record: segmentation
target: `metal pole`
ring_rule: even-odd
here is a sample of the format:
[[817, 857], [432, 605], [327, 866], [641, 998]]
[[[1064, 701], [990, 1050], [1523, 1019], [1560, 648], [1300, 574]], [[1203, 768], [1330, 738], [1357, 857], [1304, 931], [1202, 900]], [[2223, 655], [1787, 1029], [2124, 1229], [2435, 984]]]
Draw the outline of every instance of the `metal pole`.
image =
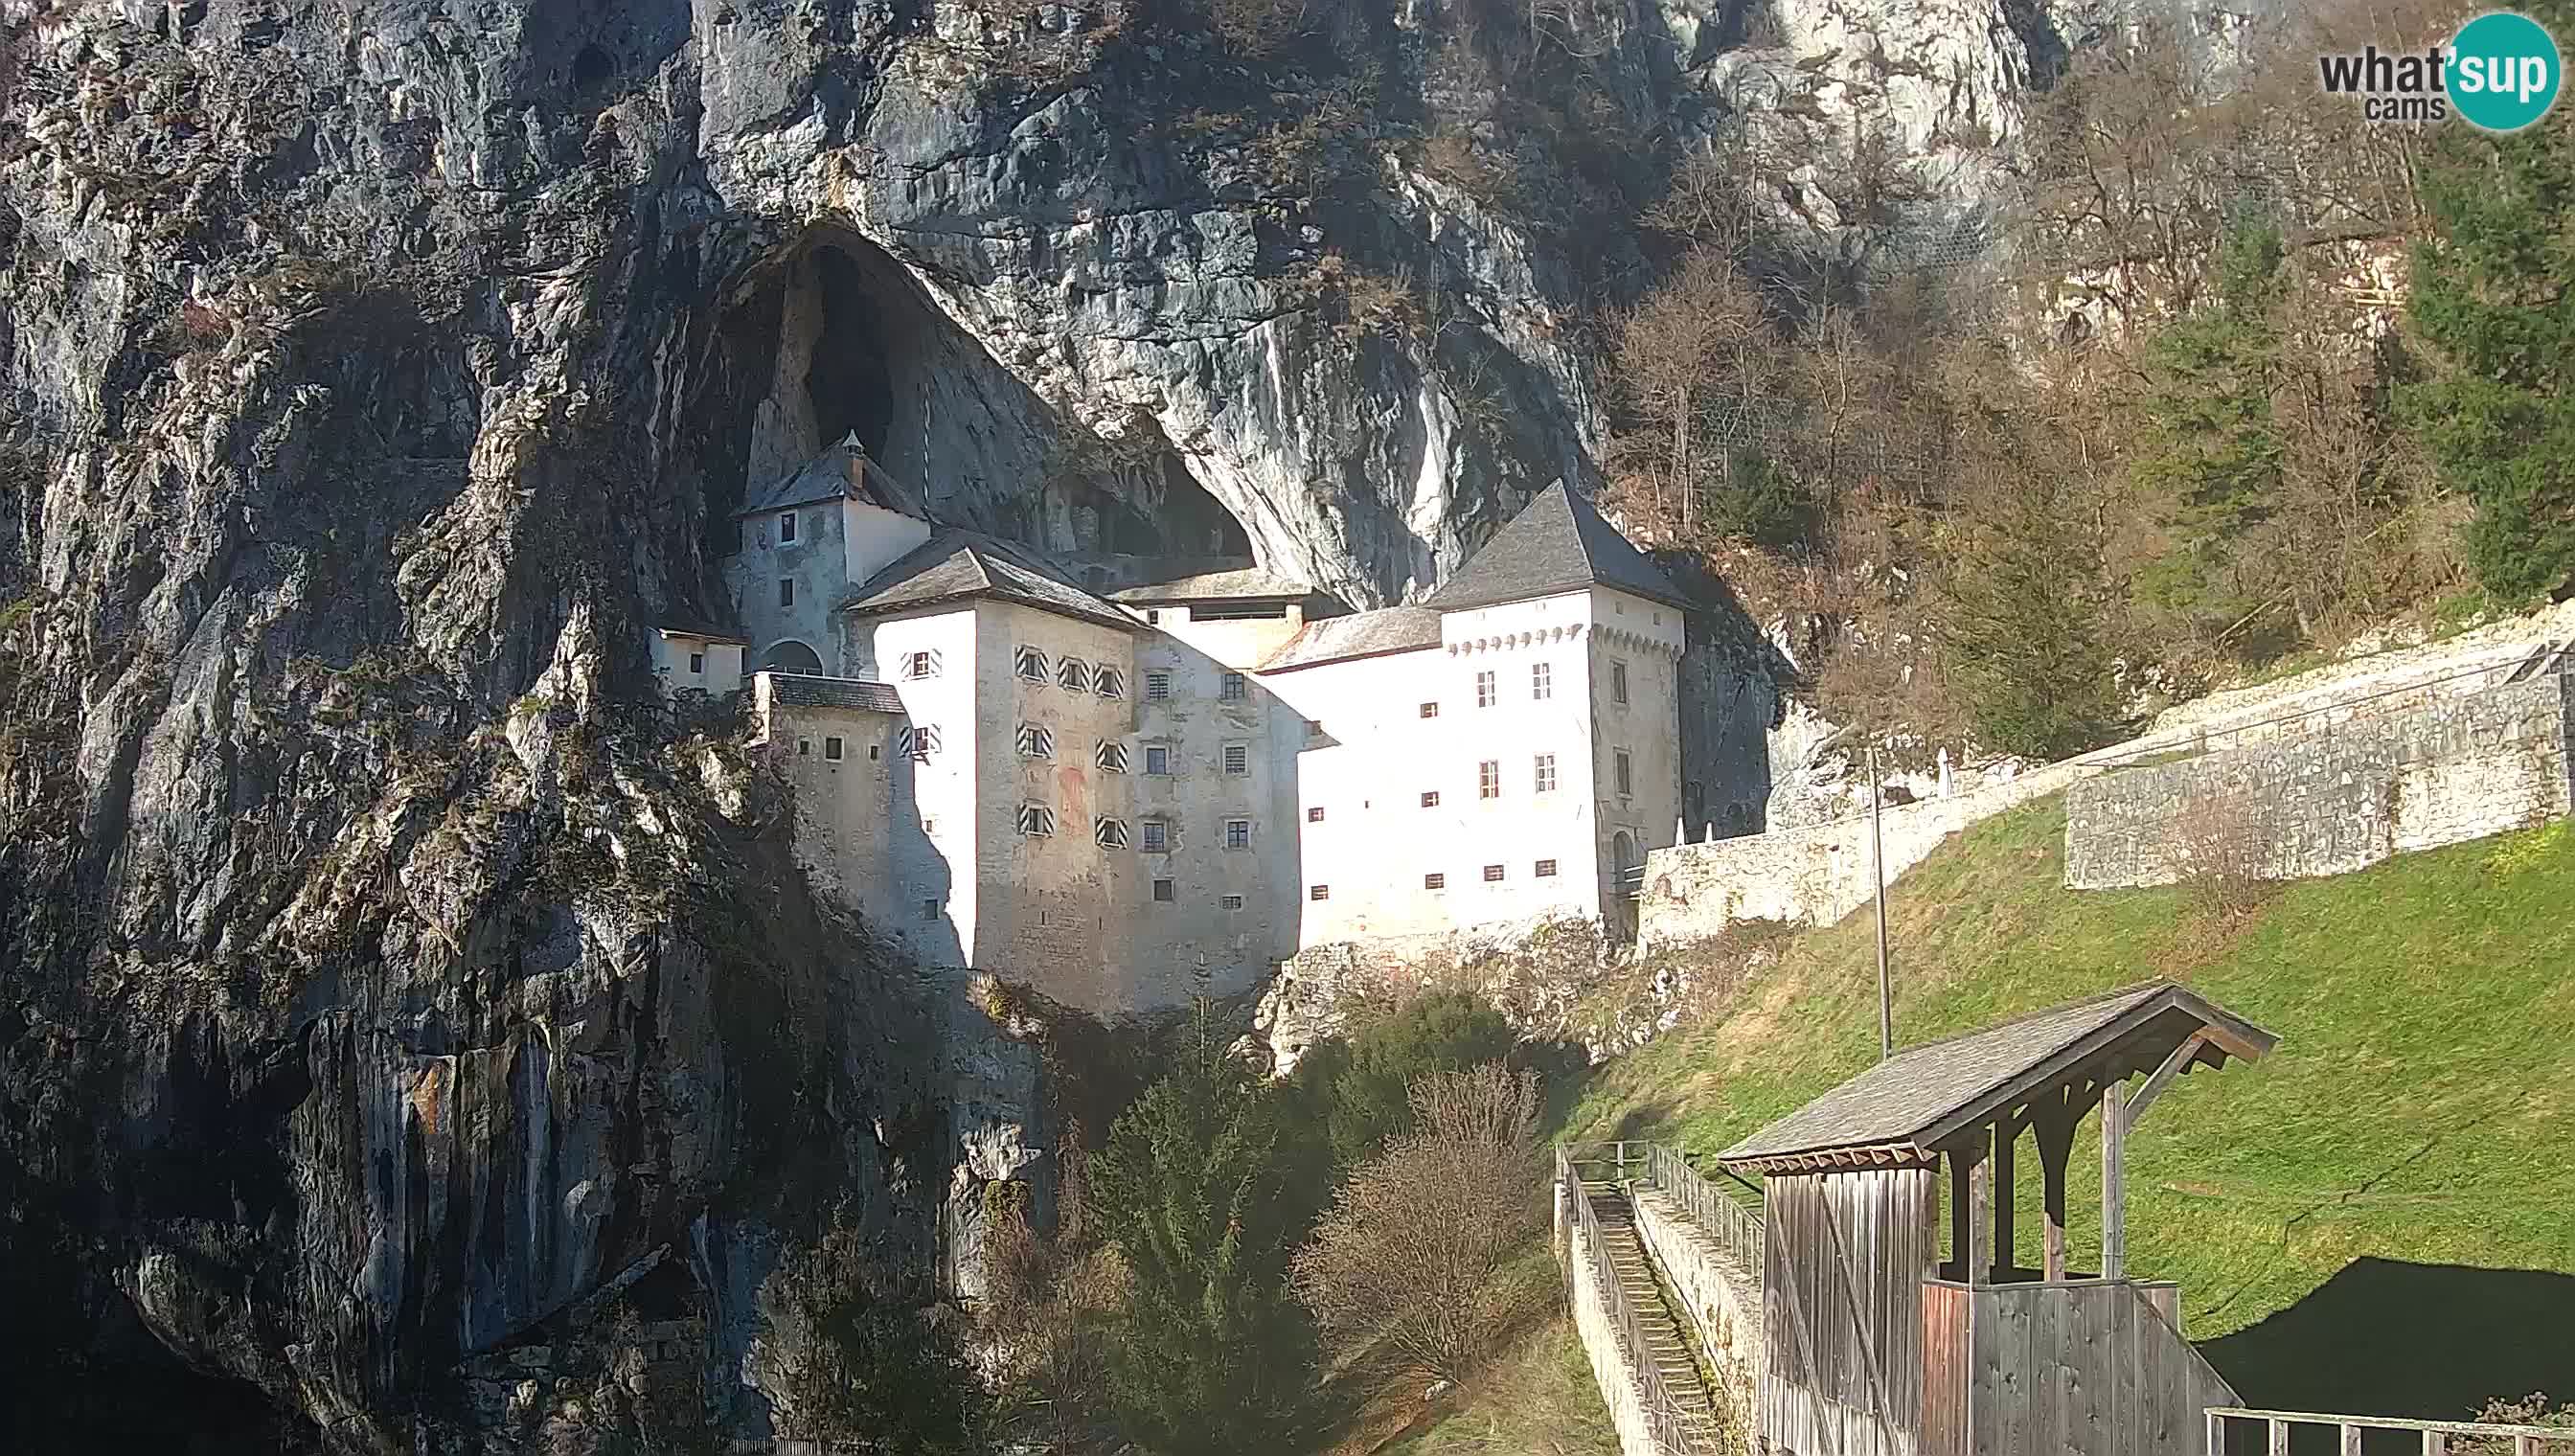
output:
[[1867, 749], [1867, 767], [1871, 797], [1871, 831], [1876, 931], [1876, 959], [1881, 1061], [1891, 1057], [1891, 999], [1885, 893], [1880, 826], [1880, 804], [1882, 793], [1878, 777], [1875, 746], [1872, 742]]

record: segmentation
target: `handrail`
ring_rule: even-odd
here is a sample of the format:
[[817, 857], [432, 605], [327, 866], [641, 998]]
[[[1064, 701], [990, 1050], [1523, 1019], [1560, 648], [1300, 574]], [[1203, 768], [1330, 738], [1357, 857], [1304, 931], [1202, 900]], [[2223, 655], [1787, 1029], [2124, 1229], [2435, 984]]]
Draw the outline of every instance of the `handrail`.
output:
[[2419, 1432], [2423, 1456], [2447, 1456], [2452, 1436], [2497, 1442], [2510, 1439], [2516, 1456], [2541, 1456], [2541, 1443], [2549, 1443], [2557, 1453], [2575, 1449], [2575, 1427], [2546, 1427], [2498, 1423], [2490, 1424], [2312, 1412], [2297, 1412], [2239, 1407], [2211, 1407], [2206, 1410], [2208, 1456], [2225, 1456], [2226, 1421], [2255, 1419], [2265, 1423], [2268, 1451], [2286, 1452], [2290, 1427], [2301, 1425], [2335, 1427], [2341, 1434], [2340, 1449], [2349, 1453], [2359, 1450], [2359, 1431], [2368, 1430]]
[[1692, 1168], [1678, 1150], [1659, 1143], [1646, 1145], [1647, 1176], [1654, 1187], [1677, 1200], [1698, 1227], [1721, 1246], [1757, 1285], [1764, 1273], [1764, 1229], [1761, 1217]]
[[[1638, 1315], [1612, 1269], [1608, 1247], [1575, 1164], [1611, 1161], [1616, 1174], [1609, 1181], [1624, 1185], [1629, 1143], [1623, 1142], [1558, 1145], [1555, 1150], [1555, 1178], [1564, 1191], [1588, 1253], [1594, 1289], [1611, 1322], [1642, 1398], [1642, 1412], [1656, 1449], [1670, 1456], [1697, 1456], [1722, 1450], [1713, 1417], [1685, 1409], [1664, 1383]], [[1566, 1272], [1568, 1291], [1578, 1273], [1568, 1257]], [[1606, 1160], [1596, 1150], [1611, 1149]]]

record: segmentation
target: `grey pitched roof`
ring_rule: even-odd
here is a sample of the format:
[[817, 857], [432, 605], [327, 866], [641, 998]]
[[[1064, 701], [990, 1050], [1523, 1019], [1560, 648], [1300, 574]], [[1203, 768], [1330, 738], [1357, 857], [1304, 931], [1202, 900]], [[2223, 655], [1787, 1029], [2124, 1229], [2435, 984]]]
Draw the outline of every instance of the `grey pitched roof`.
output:
[[751, 496], [734, 516], [742, 517], [831, 500], [855, 499], [919, 519], [927, 519], [926, 506], [917, 492], [893, 478], [864, 453], [854, 434], [826, 449], [796, 473]]
[[1397, 607], [1308, 622], [1297, 634], [1257, 667], [1256, 672], [1271, 673], [1435, 647], [1441, 642], [1439, 614], [1423, 607]]
[[654, 619], [655, 630], [668, 636], [685, 637], [730, 644], [748, 646], [749, 639], [736, 630], [682, 611], [665, 611]]
[[1457, 611], [1540, 598], [1602, 586], [1681, 608], [1691, 605], [1683, 595], [1614, 528], [1601, 519], [1589, 503], [1559, 480], [1540, 493], [1427, 599], [1426, 605], [1442, 611]]
[[900, 716], [906, 712], [896, 690], [891, 685], [873, 681], [770, 671], [765, 674], [771, 681], [772, 702], [793, 706], [856, 710]]
[[861, 584], [841, 609], [872, 616], [949, 601], [990, 597], [1085, 621], [1132, 631], [1142, 631], [1140, 620], [1064, 579], [1062, 575], [1022, 549], [983, 534], [959, 528], [941, 528], [923, 544]]
[[2126, 988], [2037, 1012], [1979, 1031], [1906, 1049], [1745, 1138], [1719, 1155], [1721, 1162], [1750, 1163], [1846, 1149], [1903, 1147], [1926, 1157], [1948, 1138], [1984, 1124], [2050, 1086], [2084, 1075], [2122, 1077], [2157, 1066], [2196, 1031], [2208, 1030], [2215, 1039], [2196, 1052], [2192, 1065], [2221, 1065], [2228, 1054], [2256, 1057], [2274, 1045], [2277, 1038], [2170, 981]]
[[1312, 595], [1311, 586], [1256, 567], [1194, 574], [1165, 581], [1126, 588], [1109, 594], [1110, 600], [1128, 603], [1182, 603], [1200, 601], [1294, 599]]

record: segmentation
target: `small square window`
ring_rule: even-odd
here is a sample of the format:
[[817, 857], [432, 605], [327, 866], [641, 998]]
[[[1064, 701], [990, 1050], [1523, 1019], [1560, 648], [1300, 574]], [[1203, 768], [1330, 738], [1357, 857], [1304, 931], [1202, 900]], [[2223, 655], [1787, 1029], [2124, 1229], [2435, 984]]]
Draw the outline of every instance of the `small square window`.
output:
[[1023, 756], [1046, 759], [1055, 756], [1055, 746], [1051, 729], [1042, 725], [1024, 724], [1019, 727], [1017, 737], [1018, 750]]
[[1613, 762], [1615, 791], [1622, 796], [1630, 795], [1632, 791], [1631, 761], [1628, 752], [1622, 749], [1613, 752]]
[[795, 542], [798, 537], [798, 519], [795, 512], [786, 512], [779, 517], [779, 539], [782, 544]]
[[1032, 647], [1022, 647], [1016, 650], [1015, 665], [1017, 675], [1024, 681], [1043, 684], [1049, 681], [1050, 667], [1047, 656], [1042, 650]]
[[939, 746], [939, 733], [935, 725], [907, 726], [897, 731], [896, 750], [899, 755], [926, 761]]
[[1148, 701], [1168, 701], [1171, 695], [1171, 675], [1167, 672], [1149, 672], [1146, 676], [1146, 697]]
[[1328, 885], [1319, 883], [1309, 887], [1309, 899], [1313, 901], [1323, 901], [1328, 899], [1329, 893]]
[[1322, 806], [1312, 806], [1307, 808], [1305, 816], [1307, 822], [1320, 822], [1324, 820], [1325, 812]]
[[1245, 905], [1245, 897], [1240, 894], [1225, 894], [1220, 897], [1221, 908], [1231, 911], [1241, 911]]
[[880, 759], [881, 755], [881, 745], [872, 743], [869, 747], [869, 757], [872, 761]]
[[1477, 673], [1475, 680], [1476, 703], [1478, 708], [1489, 708], [1497, 701], [1496, 674], [1490, 670]]
[[1428, 890], [1439, 890], [1444, 888], [1444, 873], [1432, 872], [1423, 875], [1423, 887]]
[[1541, 701], [1551, 699], [1552, 684], [1551, 679], [1551, 664], [1538, 663], [1531, 666], [1531, 695], [1533, 700]]
[[1122, 700], [1126, 694], [1123, 674], [1115, 668], [1103, 666], [1096, 669], [1093, 679], [1093, 689], [1100, 698], [1111, 700]]
[[938, 676], [942, 664], [939, 652], [926, 650], [913, 652], [906, 655], [903, 676], [909, 680], [922, 680]]
[[1498, 882], [1503, 880], [1505, 876], [1505, 868], [1503, 864], [1497, 863], [1492, 863], [1482, 866], [1482, 879], [1487, 882]]
[[1097, 745], [1095, 756], [1096, 765], [1105, 772], [1122, 773], [1129, 771], [1130, 759], [1125, 743], [1114, 740], [1104, 740]]
[[1418, 717], [1425, 720], [1438, 718], [1439, 714], [1439, 705], [1435, 702], [1423, 702], [1418, 707]]
[[1557, 871], [1557, 861], [1550, 858], [1536, 860], [1532, 871], [1535, 877], [1553, 877]]
[[1438, 806], [1441, 798], [1437, 790], [1427, 790], [1421, 792], [1419, 796], [1420, 806], [1425, 808]]
[[693, 675], [701, 675], [705, 670], [705, 655], [701, 653], [691, 653], [688, 660], [688, 672]]
[[1153, 882], [1153, 899], [1158, 902], [1174, 902], [1176, 898], [1176, 884], [1172, 878], [1155, 878]]
[[1557, 788], [1557, 774], [1554, 754], [1542, 753], [1534, 756], [1534, 787], [1537, 792], [1550, 792]]
[[1231, 672], [1223, 675], [1220, 695], [1221, 701], [1232, 703], [1245, 701], [1247, 694], [1247, 684], [1244, 674]]
[[1500, 794], [1499, 760], [1481, 760], [1478, 765], [1479, 798], [1486, 799], [1498, 798]]
[[1146, 765], [1145, 770], [1148, 775], [1168, 775], [1170, 771], [1170, 748], [1165, 745], [1148, 745], [1145, 750]]
[[1243, 849], [1249, 847], [1252, 828], [1251, 820], [1244, 818], [1233, 818], [1226, 821], [1227, 848], [1232, 849]]
[[795, 582], [791, 579], [780, 579], [778, 583], [778, 599], [780, 607], [785, 608], [793, 607], [795, 603]]
[[1611, 688], [1612, 702], [1623, 705], [1629, 702], [1627, 672], [1627, 666], [1624, 662], [1613, 660], [1610, 666]]
[[844, 739], [836, 735], [826, 736], [824, 756], [830, 760], [841, 760], [844, 755]]
[[1088, 692], [1091, 684], [1091, 673], [1088, 665], [1079, 659], [1067, 658], [1060, 662], [1058, 677], [1059, 686], [1072, 692]]
[[1019, 831], [1025, 835], [1038, 836], [1052, 835], [1055, 830], [1055, 818], [1051, 808], [1040, 804], [1024, 804], [1019, 811], [1018, 820]]
[[1225, 772], [1231, 775], [1240, 775], [1247, 774], [1249, 770], [1249, 752], [1247, 743], [1229, 743], [1224, 746], [1224, 758]]
[[809, 755], [811, 751], [811, 740], [800, 737], [797, 742], [797, 752], [799, 756]]
[[1149, 818], [1141, 822], [1140, 851], [1151, 853], [1162, 853], [1169, 851], [1169, 826], [1166, 820]]
[[1095, 840], [1103, 848], [1123, 848], [1129, 845], [1129, 835], [1127, 826], [1123, 820], [1114, 817], [1102, 816], [1095, 821]]
[[934, 921], [940, 918], [941, 909], [939, 900], [935, 898], [925, 898], [921, 905], [921, 918], [926, 921]]

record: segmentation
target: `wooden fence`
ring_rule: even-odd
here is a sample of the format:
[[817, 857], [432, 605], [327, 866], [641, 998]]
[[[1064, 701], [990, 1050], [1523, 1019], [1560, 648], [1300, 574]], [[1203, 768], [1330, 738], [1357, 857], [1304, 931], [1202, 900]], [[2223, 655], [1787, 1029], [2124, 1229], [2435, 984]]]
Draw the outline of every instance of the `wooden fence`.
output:
[[1972, 1286], [1935, 1278], [1922, 1284], [1923, 1456], [2022, 1456], [2030, 1451], [2082, 1452], [2089, 1456], [2171, 1456], [2191, 1450], [2205, 1410], [2234, 1401], [2234, 1392], [2181, 1336], [2173, 1320], [2178, 1288], [2170, 1284], [2091, 1280]]
[[1680, 1204], [1700, 1230], [1727, 1252], [1747, 1275], [1757, 1281], [1761, 1276], [1764, 1258], [1764, 1233], [1760, 1215], [1690, 1167], [1682, 1154], [1662, 1144], [1645, 1144], [1645, 1181]]
[[2235, 1438], [2234, 1451], [2251, 1450], [2244, 1438], [2258, 1433], [2265, 1456], [2287, 1456], [2294, 1436], [2300, 1429], [2333, 1436], [2339, 1456], [2359, 1456], [2369, 1433], [2401, 1433], [2389, 1437], [2410, 1447], [2418, 1443], [2422, 1456], [2568, 1456], [2575, 1451], [2575, 1428], [2450, 1422], [2215, 1406], [2206, 1411], [2206, 1456], [2228, 1456], [2230, 1436]]

